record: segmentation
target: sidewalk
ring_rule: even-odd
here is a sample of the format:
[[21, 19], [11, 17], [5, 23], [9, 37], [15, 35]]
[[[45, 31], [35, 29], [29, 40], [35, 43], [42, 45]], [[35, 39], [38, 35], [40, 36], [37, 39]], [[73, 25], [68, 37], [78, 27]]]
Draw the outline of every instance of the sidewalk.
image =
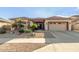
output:
[[[45, 43], [45, 38], [15, 38], [6, 42], [4, 43]], [[5, 37], [5, 39], [6, 39], [6, 38]]]
[[55, 44], [50, 44], [46, 46], [41, 48], [34, 51], [32, 52], [79, 52], [79, 43], [53, 43]]
[[45, 43], [45, 39], [43, 38], [11, 38], [13, 39], [9, 38], [0, 38], [0, 52], [30, 52], [40, 48], [46, 45]]

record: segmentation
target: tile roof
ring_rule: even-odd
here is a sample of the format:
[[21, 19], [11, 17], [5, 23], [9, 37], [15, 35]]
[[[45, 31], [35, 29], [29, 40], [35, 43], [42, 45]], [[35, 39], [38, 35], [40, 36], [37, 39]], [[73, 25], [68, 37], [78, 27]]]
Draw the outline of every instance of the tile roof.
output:
[[12, 22], [8, 19], [6, 19], [0, 18], [0, 21], [5, 22]]
[[63, 17], [57, 16], [54, 16], [46, 18], [49, 20], [67, 20], [71, 18]]

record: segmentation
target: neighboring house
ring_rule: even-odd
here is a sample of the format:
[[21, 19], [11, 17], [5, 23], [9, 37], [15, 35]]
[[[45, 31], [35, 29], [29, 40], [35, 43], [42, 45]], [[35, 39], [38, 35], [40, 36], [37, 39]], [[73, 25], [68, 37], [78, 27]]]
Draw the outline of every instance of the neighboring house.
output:
[[72, 25], [72, 29], [75, 30], [79, 30], [79, 15], [75, 15], [75, 16], [70, 17], [75, 20], [74, 21]]
[[25, 17], [18, 17], [16, 18], [12, 18], [10, 19], [12, 23], [17, 22], [18, 19], [22, 19], [21, 20], [24, 24], [24, 28], [27, 29], [28, 29], [29, 22], [29, 18]]
[[0, 28], [5, 25], [11, 25], [11, 24], [10, 20], [8, 20], [0, 18]]

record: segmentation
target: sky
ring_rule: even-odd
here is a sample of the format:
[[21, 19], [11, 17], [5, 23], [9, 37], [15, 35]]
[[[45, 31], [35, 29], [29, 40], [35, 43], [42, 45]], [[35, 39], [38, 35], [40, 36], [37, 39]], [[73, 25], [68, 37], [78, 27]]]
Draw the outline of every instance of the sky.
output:
[[0, 7], [0, 18], [4, 18], [8, 19], [9, 18], [22, 17], [31, 17], [29, 18], [43, 17], [44, 18], [54, 16], [66, 16], [79, 15], [79, 7]]

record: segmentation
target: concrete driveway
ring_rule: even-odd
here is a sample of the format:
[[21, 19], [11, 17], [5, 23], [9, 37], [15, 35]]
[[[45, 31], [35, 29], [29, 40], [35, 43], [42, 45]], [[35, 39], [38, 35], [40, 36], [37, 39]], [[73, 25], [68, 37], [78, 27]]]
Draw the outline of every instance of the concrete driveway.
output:
[[[53, 43], [79, 43], [79, 32], [69, 31], [59, 31], [61, 32], [57, 31], [59, 32], [52, 32], [54, 31], [46, 33], [45, 34], [46, 37], [45, 38], [46, 43], [50, 43], [48, 44]], [[47, 36], [48, 36], [48, 37], [47, 38]], [[49, 38], [49, 36], [50, 36], [50, 37]]]
[[[51, 52], [49, 51], [56, 52], [79, 52], [79, 33], [77, 32], [71, 31], [67, 31], [63, 32], [61, 31], [59, 32], [48, 32], [48, 34], [46, 35], [46, 32], [45, 34], [47, 37], [47, 35], [50, 36], [48, 35], [52, 36], [52, 39], [51, 37], [49, 38], [46, 37], [45, 40], [45, 43], [49, 45], [46, 46], [41, 48], [34, 51], [35, 52]], [[52, 35], [50, 35], [50, 34], [51, 34]]]

